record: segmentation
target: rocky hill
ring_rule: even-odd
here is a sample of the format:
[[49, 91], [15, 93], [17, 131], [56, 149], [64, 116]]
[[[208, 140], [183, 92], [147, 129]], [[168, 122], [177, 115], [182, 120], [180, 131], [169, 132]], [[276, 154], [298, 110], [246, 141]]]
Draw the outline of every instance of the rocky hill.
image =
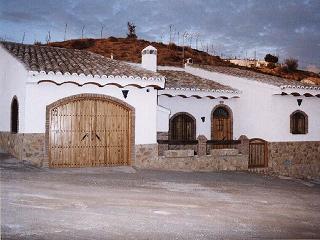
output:
[[241, 67], [224, 60], [217, 56], [213, 56], [205, 52], [190, 48], [191, 47], [183, 47], [172, 44], [165, 44], [157, 42], [152, 42], [140, 39], [134, 39], [110, 37], [105, 39], [77, 39], [60, 42], [55, 42], [49, 43], [50, 46], [86, 50], [109, 57], [113, 55], [114, 59], [138, 63], [141, 63], [141, 50], [147, 46], [152, 45], [158, 49], [158, 65], [175, 66], [183, 66], [183, 59], [192, 58], [193, 62], [197, 64], [204, 65], [227, 66], [245, 69], [285, 78], [298, 81], [303, 81], [312, 84], [320, 84], [320, 75], [311, 72], [299, 70], [292, 72], [288, 72], [279, 67], [271, 69], [266, 67], [262, 68], [253, 68]]

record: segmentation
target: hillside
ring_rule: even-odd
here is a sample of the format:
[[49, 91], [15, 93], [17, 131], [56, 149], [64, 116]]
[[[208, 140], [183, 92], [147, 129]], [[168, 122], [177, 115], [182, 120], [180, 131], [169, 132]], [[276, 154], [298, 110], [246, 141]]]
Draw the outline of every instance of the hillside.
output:
[[[145, 40], [110, 37], [106, 39], [82, 39], [70, 40], [62, 42], [55, 42], [48, 44], [52, 46], [76, 49], [86, 50], [109, 57], [113, 54], [114, 59], [139, 63], [141, 62], [141, 50], [150, 45], [154, 46], [158, 51], [158, 65], [179, 66], [183, 66], [183, 47], [172, 44], [168, 45], [156, 42], [150, 42]], [[206, 65], [211, 65], [228, 66], [233, 64], [224, 61], [219, 57], [210, 55], [204, 52], [193, 49], [189, 47], [184, 48], [185, 59], [192, 58], [194, 62]]]
[[[48, 44], [51, 46], [84, 50], [89, 51], [109, 57], [113, 54], [114, 59], [138, 63], [141, 63], [141, 50], [147, 46], [152, 45], [158, 49], [158, 64], [161, 65], [183, 67], [183, 47], [172, 44], [167, 45], [159, 42], [152, 42], [140, 39], [134, 39], [110, 37], [106, 39], [77, 39], [60, 42], [53, 42]], [[224, 60], [217, 56], [212, 56], [205, 52], [190, 48], [191, 47], [184, 47], [184, 59], [192, 58], [193, 62], [200, 65], [205, 65], [226, 66], [249, 70], [298, 81], [303, 81], [312, 84], [320, 84], [320, 79], [319, 75], [311, 72], [299, 70], [290, 73], [285, 71], [280, 67], [272, 69], [266, 67], [264, 68], [253, 68], [241, 67]]]

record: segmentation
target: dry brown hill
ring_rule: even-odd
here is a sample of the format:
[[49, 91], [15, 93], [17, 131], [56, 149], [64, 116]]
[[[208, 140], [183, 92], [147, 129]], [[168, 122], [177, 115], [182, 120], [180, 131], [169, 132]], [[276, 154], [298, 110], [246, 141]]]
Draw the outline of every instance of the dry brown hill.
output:
[[[106, 39], [82, 39], [70, 40], [62, 42], [55, 42], [48, 44], [52, 46], [86, 50], [109, 57], [113, 54], [114, 59], [133, 62], [137, 63], [141, 62], [141, 50], [150, 45], [151, 45], [158, 49], [158, 65], [179, 66], [183, 66], [183, 47], [172, 44], [168, 45], [156, 42], [151, 42], [144, 40], [136, 39], [120, 38], [110, 37]], [[228, 66], [233, 64], [224, 61], [219, 57], [210, 55], [205, 52], [199, 51], [188, 47], [184, 47], [184, 51], [185, 59], [192, 58], [194, 62], [201, 64], [210, 65]]]
[[285, 71], [280, 67], [272, 69], [266, 67], [264, 68], [253, 68], [241, 67], [224, 60], [217, 56], [213, 56], [205, 52], [190, 48], [191, 47], [185, 47], [183, 52], [183, 47], [172, 44], [169, 45], [157, 42], [152, 42], [140, 39], [134, 39], [110, 37], [106, 39], [77, 39], [60, 42], [55, 42], [49, 43], [50, 46], [86, 50], [109, 57], [113, 54], [114, 59], [138, 63], [141, 63], [141, 53], [142, 49], [149, 45], [151, 45], [158, 49], [158, 65], [175, 66], [183, 66], [183, 59], [192, 58], [193, 62], [197, 64], [204, 65], [227, 66], [250, 70], [284, 78], [300, 81], [304, 79], [308, 79], [308, 83], [320, 84], [320, 79], [319, 75], [311, 72], [299, 70], [292, 72]]

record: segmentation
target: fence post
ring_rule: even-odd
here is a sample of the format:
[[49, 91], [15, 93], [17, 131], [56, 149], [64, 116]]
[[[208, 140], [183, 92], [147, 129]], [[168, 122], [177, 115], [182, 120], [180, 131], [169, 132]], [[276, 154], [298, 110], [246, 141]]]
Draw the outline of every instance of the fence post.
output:
[[[169, 149], [169, 145], [167, 144], [158, 144], [158, 154], [159, 156], [163, 156], [164, 155], [164, 151], [168, 150]], [[157, 140], [168, 140], [168, 132], [157, 132]]]
[[197, 151], [198, 156], [202, 156], [206, 155], [206, 154], [207, 138], [203, 135], [199, 135], [197, 139], [198, 141], [198, 153]]
[[249, 154], [249, 140], [245, 135], [241, 135], [239, 138], [239, 139], [241, 142], [240, 144], [236, 145], [236, 147], [239, 151], [239, 153], [247, 155]]

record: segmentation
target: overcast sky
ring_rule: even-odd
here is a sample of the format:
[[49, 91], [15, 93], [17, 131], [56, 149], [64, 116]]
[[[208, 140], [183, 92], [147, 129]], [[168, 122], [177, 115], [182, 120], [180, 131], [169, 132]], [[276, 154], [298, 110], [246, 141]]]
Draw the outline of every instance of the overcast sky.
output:
[[[267, 53], [279, 54], [280, 58], [293, 57], [298, 59], [300, 66], [316, 65], [320, 67], [320, 0], [178, 0], [50, 0], [0, 0], [0, 38], [10, 41], [21, 42], [25, 32], [25, 43], [32, 43], [36, 41], [45, 42], [46, 36], [50, 30], [52, 41], [60, 41], [64, 39], [64, 29], [67, 22], [67, 39], [80, 38], [82, 29], [84, 25], [84, 37], [99, 38], [102, 24], [104, 27], [103, 36], [126, 36], [126, 21], [131, 21], [136, 24], [138, 37], [150, 40], [168, 42], [170, 33], [168, 26], [172, 25], [172, 36], [178, 44], [178, 31], [181, 45], [183, 32], [199, 34], [198, 48], [214, 50], [216, 54], [227, 56], [254, 57], [255, 53], [258, 58], [262, 58]], [[192, 40], [192, 46], [196, 47], [195, 36]]]

